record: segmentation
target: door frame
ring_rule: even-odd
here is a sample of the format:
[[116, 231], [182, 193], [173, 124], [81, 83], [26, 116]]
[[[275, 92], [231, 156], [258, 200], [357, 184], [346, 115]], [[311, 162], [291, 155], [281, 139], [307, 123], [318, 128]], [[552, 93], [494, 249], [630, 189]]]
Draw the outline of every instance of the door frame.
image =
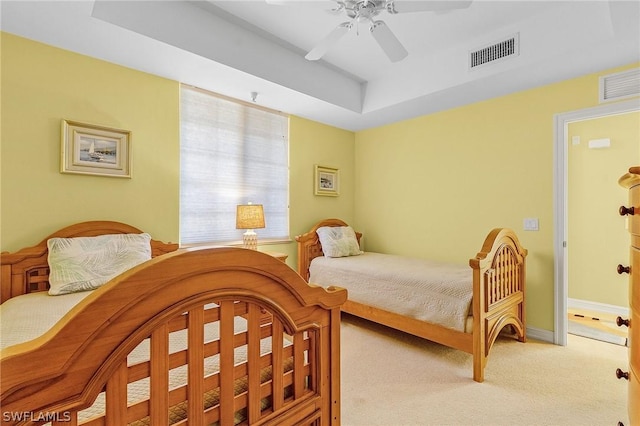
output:
[[567, 245], [568, 219], [567, 214], [568, 194], [568, 127], [570, 123], [621, 114], [640, 111], [640, 98], [628, 101], [611, 103], [574, 111], [554, 115], [554, 254], [554, 343], [563, 346], [567, 345], [568, 321], [568, 266]]

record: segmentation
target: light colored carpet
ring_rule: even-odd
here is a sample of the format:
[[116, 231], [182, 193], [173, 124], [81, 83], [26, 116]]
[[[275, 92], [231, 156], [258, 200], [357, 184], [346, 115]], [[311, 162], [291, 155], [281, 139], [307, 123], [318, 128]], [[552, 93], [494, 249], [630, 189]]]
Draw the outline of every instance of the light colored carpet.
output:
[[628, 365], [628, 355], [626, 347], [572, 335], [568, 336], [568, 345], [563, 347], [530, 339], [524, 344], [508, 338], [499, 338], [491, 351], [485, 372], [485, 382], [477, 383], [472, 380], [472, 360], [471, 355], [344, 314], [341, 331], [342, 391], [342, 424], [346, 426], [384, 425], [391, 426], [428, 425], [569, 425], [583, 426], [616, 425], [619, 420], [628, 425], [627, 408], [627, 382], [614, 377], [616, 368]]

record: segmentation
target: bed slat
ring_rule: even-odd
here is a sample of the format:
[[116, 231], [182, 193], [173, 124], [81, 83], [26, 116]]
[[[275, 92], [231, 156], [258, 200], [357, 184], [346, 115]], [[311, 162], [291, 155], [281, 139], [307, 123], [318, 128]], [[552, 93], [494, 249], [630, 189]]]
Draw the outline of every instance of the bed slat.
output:
[[303, 373], [304, 371], [305, 356], [304, 349], [304, 339], [303, 335], [307, 333], [299, 333], [295, 334], [293, 339], [294, 347], [294, 398], [298, 399], [298, 398], [302, 397], [304, 390], [304, 384], [305, 378]]
[[128, 423], [127, 418], [127, 363], [126, 360], [120, 364], [116, 371], [107, 382], [106, 389], [106, 421], [110, 424], [124, 424]]
[[151, 385], [150, 395], [151, 423], [155, 426], [168, 425], [168, 418], [161, 413], [168, 413], [169, 409], [169, 331], [168, 324], [164, 323], [152, 333], [150, 341], [151, 361], [150, 381]]
[[223, 385], [220, 390], [220, 418], [221, 424], [233, 424], [234, 412], [234, 391], [233, 387], [234, 381], [234, 301], [225, 300], [220, 303], [220, 380]]
[[[313, 333], [313, 337], [310, 335], [306, 342], [307, 350], [306, 349], [307, 358], [306, 365], [318, 365], [322, 362], [318, 357], [317, 351], [318, 347], [317, 346], [323, 338], [322, 334], [319, 332], [317, 333]], [[318, 388], [318, 370], [313, 369], [309, 371], [307, 387], [314, 390]], [[328, 367], [324, 366], [326, 368]]]
[[203, 414], [204, 408], [204, 341], [204, 311], [203, 307], [198, 307], [190, 310], [188, 314], [188, 321], [189, 325], [188, 332], [188, 418], [190, 424], [204, 424]]
[[278, 410], [283, 406], [284, 400], [284, 386], [283, 379], [284, 371], [283, 367], [284, 363], [283, 350], [283, 342], [284, 336], [282, 324], [278, 318], [274, 318], [272, 325], [272, 342], [273, 340], [272, 361], [273, 368], [272, 375], [272, 404], [274, 410]]
[[261, 382], [260, 377], [261, 370], [260, 365], [260, 324], [261, 312], [260, 307], [254, 304], [250, 304], [248, 312], [248, 403], [249, 407], [248, 414], [249, 423], [255, 423], [260, 417], [261, 412], [260, 407], [260, 386]]

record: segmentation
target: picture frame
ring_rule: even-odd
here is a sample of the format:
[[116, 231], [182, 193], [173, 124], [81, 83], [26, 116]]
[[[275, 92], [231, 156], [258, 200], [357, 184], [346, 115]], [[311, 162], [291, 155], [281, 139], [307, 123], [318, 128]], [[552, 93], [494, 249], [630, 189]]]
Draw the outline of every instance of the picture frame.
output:
[[314, 182], [314, 194], [322, 196], [339, 196], [339, 169], [319, 165], [315, 165]]
[[125, 178], [131, 178], [131, 131], [67, 120], [62, 120], [61, 137], [61, 173], [79, 174]]

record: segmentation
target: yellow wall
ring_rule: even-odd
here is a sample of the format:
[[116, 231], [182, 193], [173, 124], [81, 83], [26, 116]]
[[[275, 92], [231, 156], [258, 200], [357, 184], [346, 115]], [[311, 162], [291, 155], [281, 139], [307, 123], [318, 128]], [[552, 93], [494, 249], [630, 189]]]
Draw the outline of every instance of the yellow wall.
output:
[[[76, 222], [88, 220], [113, 220], [126, 222], [149, 232], [156, 238], [177, 242], [179, 206], [179, 122], [178, 109], [179, 83], [34, 42], [2, 32], [1, 81], [2, 85], [1, 150], [1, 250], [13, 250], [35, 243], [60, 228]], [[60, 174], [61, 123], [65, 119], [131, 130], [132, 179]]]
[[[618, 178], [631, 166], [640, 164], [640, 111], [577, 122], [569, 124], [568, 141], [568, 280], [569, 298], [624, 307], [628, 306], [628, 276], [616, 274], [616, 264], [628, 264], [628, 248], [629, 236], [624, 220], [617, 213], [619, 206], [627, 203], [628, 191], [617, 185]], [[589, 149], [589, 140], [607, 138], [612, 141], [609, 149]], [[572, 143], [574, 137], [579, 137], [579, 143]]]
[[[364, 232], [367, 250], [434, 258], [449, 261], [465, 262], [478, 252], [487, 233], [494, 227], [508, 227], [514, 229], [529, 252], [527, 267], [527, 325], [541, 329], [553, 330], [554, 309], [553, 184], [554, 115], [598, 105], [598, 76], [631, 67], [627, 67], [584, 76], [357, 133], [355, 152], [356, 185], [355, 190], [355, 227]], [[523, 218], [539, 218], [539, 232], [523, 231]]]
[[[86, 220], [115, 220], [131, 224], [165, 241], [179, 241], [179, 83], [66, 51], [1, 32], [1, 79], [2, 101], [0, 167], [0, 250], [12, 251], [38, 242], [47, 235], [67, 225]], [[349, 222], [353, 219], [354, 178], [353, 173], [354, 133], [292, 116], [290, 124], [290, 220], [292, 237], [306, 231], [317, 221], [328, 216], [342, 217]], [[121, 179], [59, 173], [61, 119], [66, 119], [132, 130], [133, 179]], [[319, 197], [313, 195], [313, 172], [315, 163], [341, 169], [340, 197]], [[288, 253], [290, 265], [295, 265], [296, 247], [293, 243], [263, 246], [259, 249]]]
[[[292, 116], [290, 124], [290, 220], [292, 237], [303, 232], [321, 218], [340, 217], [365, 233], [365, 249], [464, 262], [476, 254], [487, 232], [494, 227], [506, 226], [515, 229], [528, 249], [528, 325], [542, 329], [553, 330], [553, 115], [597, 105], [598, 76], [628, 68], [624, 67], [553, 84], [382, 127], [353, 133]], [[43, 236], [71, 223], [86, 220], [104, 219], [128, 222], [163, 240], [178, 241], [179, 222], [179, 83], [2, 33], [1, 80], [2, 97], [1, 140], [0, 249], [10, 251], [39, 241]], [[125, 179], [59, 174], [60, 120], [68, 119], [132, 130], [133, 179]], [[313, 196], [313, 164], [340, 168], [340, 197]], [[295, 243], [260, 248], [289, 253], [289, 265], [295, 265]], [[524, 232], [521, 225], [524, 217], [539, 217], [540, 232]]]
[[[354, 209], [353, 205], [354, 195], [354, 133], [293, 116], [290, 120], [290, 137], [292, 141], [290, 149], [290, 184], [291, 218], [290, 223], [292, 234], [297, 235], [307, 231], [318, 221], [331, 217], [341, 218], [349, 223], [354, 220]], [[339, 169], [339, 197], [314, 195], [314, 168], [315, 164]]]
[[[287, 244], [267, 245], [258, 248], [263, 251], [276, 251], [289, 254], [287, 262], [291, 267], [297, 268], [297, 248], [294, 237], [308, 231], [316, 222], [329, 217], [338, 217], [350, 223], [354, 217], [353, 201], [354, 197], [354, 133], [291, 115], [289, 124], [290, 150], [290, 230], [292, 242]], [[338, 197], [314, 196], [314, 168], [315, 164], [339, 169], [340, 183], [340, 193]]]

